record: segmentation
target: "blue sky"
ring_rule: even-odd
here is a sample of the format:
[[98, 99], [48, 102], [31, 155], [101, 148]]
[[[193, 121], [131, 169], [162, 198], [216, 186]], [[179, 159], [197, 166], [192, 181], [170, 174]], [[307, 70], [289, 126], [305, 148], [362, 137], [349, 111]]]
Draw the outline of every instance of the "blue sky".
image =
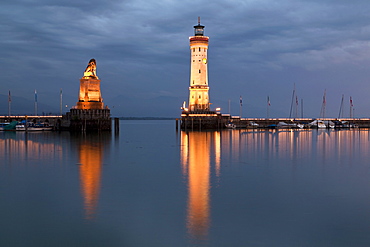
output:
[[[41, 112], [43, 106], [59, 112], [59, 89], [63, 88], [63, 105], [67, 105], [66, 110], [75, 105], [78, 97], [79, 81], [90, 59], [95, 58], [97, 62], [97, 74], [101, 80], [101, 87], [104, 103], [110, 107], [114, 116], [148, 116], [179, 117], [181, 104], [188, 96], [190, 55], [188, 37], [193, 35], [193, 26], [197, 24], [198, 15], [205, 26], [205, 35], [210, 36], [208, 58], [210, 99], [213, 108], [220, 107], [228, 114], [229, 100], [232, 115], [239, 115], [239, 96], [243, 97], [242, 117], [266, 117], [268, 95], [271, 101], [270, 117], [289, 117], [292, 93], [294, 83], [299, 102], [304, 101], [304, 117], [319, 117], [324, 89], [327, 95], [326, 117], [338, 117], [342, 95], [344, 94], [344, 117], [349, 116], [349, 97], [352, 96], [355, 110], [355, 117], [370, 117], [370, 42], [370, 1], [349, 1], [333, 0], [311, 1], [274, 1], [270, 0], [216, 1], [143, 1], [101, 1], [5, 0], [0, 3], [0, 90], [0, 95], [6, 96], [10, 89], [12, 96], [12, 112], [26, 112], [16, 101], [24, 98], [32, 102], [36, 88]], [[0, 109], [7, 109], [7, 103], [2, 101]]]

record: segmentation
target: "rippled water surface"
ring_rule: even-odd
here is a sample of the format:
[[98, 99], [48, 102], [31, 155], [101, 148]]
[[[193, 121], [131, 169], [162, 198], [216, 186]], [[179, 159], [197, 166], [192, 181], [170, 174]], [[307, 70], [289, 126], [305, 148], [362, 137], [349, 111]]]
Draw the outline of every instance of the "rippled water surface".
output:
[[26, 133], [22, 132], [0, 132], [0, 246], [202, 246], [370, 246], [370, 131], [366, 129], [344, 130], [233, 130], [194, 132], [175, 132], [175, 121], [132, 121], [120, 121], [120, 133], [74, 134], [67, 132]]

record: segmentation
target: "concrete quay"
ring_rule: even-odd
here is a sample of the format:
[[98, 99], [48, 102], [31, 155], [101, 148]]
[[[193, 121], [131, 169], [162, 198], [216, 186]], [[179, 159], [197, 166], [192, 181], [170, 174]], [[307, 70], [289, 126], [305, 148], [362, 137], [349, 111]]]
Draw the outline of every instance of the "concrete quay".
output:
[[[199, 113], [191, 112], [183, 112], [181, 116], [180, 127], [181, 130], [196, 130], [219, 129], [223, 129], [232, 127], [235, 128], [299, 128], [294, 126], [294, 124], [299, 124], [305, 128], [318, 128], [319, 126], [314, 124], [308, 125], [316, 120], [322, 121], [328, 127], [331, 123], [331, 127], [338, 128], [350, 128], [354, 127], [361, 128], [370, 128], [370, 118], [241, 118], [238, 116], [233, 116], [210, 111], [205, 113], [197, 112]], [[279, 123], [283, 123], [288, 124], [279, 126]]]
[[0, 116], [0, 123], [2, 123], [16, 121], [21, 122], [19, 121], [26, 120], [32, 122], [40, 122], [49, 123], [50, 126], [54, 126], [54, 128], [60, 128], [58, 127], [62, 124], [61, 123], [62, 116], [58, 115], [41, 116], [25, 115], [14, 115], [10, 116]]

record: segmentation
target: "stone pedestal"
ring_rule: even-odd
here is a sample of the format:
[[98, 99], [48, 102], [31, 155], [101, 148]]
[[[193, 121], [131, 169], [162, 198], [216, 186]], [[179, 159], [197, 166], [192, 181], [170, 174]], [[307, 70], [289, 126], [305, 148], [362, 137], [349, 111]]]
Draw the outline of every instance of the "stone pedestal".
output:
[[63, 118], [65, 120], [64, 127], [68, 128], [71, 131], [84, 131], [107, 130], [111, 130], [112, 121], [110, 115], [110, 109], [106, 108], [107, 109], [72, 109], [68, 112], [66, 114]]
[[77, 102], [77, 104], [76, 108], [79, 109], [87, 110], [90, 109], [103, 109], [104, 107], [104, 103], [102, 102]]
[[77, 103], [77, 109], [103, 109], [104, 107], [102, 100], [100, 88], [100, 81], [99, 79], [91, 78], [87, 78], [83, 77], [80, 81], [79, 101]]
[[79, 101], [78, 99], [77, 105], [64, 115], [62, 120], [61, 127], [73, 131], [107, 130], [111, 130], [111, 124], [110, 110], [108, 107], [104, 107], [104, 104], [101, 96], [100, 85], [100, 81], [96, 74], [96, 63], [95, 59], [91, 59], [88, 66], [85, 71], [83, 76], [80, 80]]

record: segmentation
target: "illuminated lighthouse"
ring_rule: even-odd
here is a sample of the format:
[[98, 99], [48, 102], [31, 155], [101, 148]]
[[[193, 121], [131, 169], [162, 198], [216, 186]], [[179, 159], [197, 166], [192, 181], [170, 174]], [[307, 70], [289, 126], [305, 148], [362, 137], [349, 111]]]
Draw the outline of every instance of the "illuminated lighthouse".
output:
[[204, 26], [200, 24], [200, 19], [198, 16], [198, 24], [194, 28], [194, 36], [189, 37], [190, 43], [190, 77], [189, 98], [188, 107], [186, 107], [186, 102], [183, 103], [181, 117], [181, 121], [180, 125], [182, 130], [194, 129], [198, 130], [207, 129], [218, 129], [223, 128], [225, 120], [222, 119], [222, 115], [220, 113], [220, 108], [216, 108], [216, 111], [210, 110], [208, 78], [208, 68], [207, 70], [208, 62], [207, 58], [208, 48], [208, 43], [209, 37], [204, 36]]
[[194, 36], [189, 37], [190, 41], [191, 61], [190, 81], [189, 94], [189, 101], [188, 110], [192, 112], [204, 112], [210, 110], [208, 81], [207, 59], [208, 43], [209, 37], [204, 36], [204, 26], [200, 24], [200, 19], [198, 16], [198, 25], [194, 26], [195, 32]]

